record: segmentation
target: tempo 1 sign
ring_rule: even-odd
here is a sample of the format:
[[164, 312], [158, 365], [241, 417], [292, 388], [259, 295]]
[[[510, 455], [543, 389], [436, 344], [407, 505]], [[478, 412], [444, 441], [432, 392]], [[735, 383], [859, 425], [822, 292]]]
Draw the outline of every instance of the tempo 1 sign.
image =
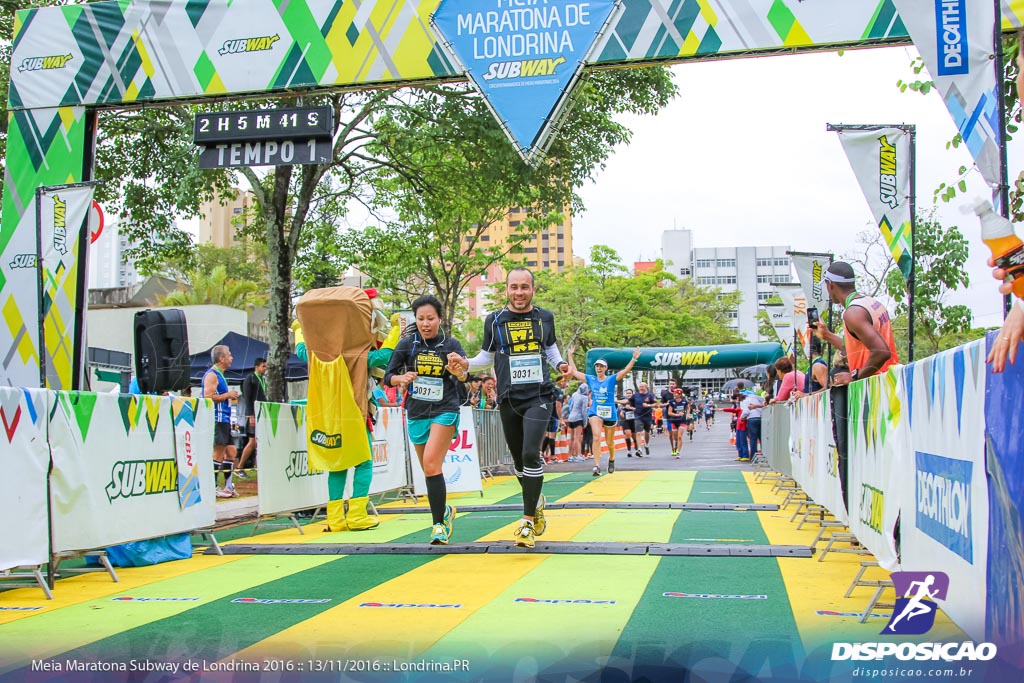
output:
[[324, 163], [329, 163], [333, 156], [333, 145], [331, 140], [311, 140], [270, 140], [228, 143], [202, 147], [199, 156], [199, 167], [204, 169], [251, 166], [302, 165]]

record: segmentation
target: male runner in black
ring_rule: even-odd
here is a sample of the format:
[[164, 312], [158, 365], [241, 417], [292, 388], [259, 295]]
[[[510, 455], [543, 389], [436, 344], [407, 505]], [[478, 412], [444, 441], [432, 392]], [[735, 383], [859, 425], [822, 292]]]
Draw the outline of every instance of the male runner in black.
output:
[[480, 353], [468, 362], [469, 368], [476, 370], [494, 366], [497, 379], [498, 406], [506, 441], [514, 462], [514, 470], [523, 491], [524, 517], [515, 533], [516, 546], [534, 548], [535, 537], [543, 534], [546, 528], [544, 513], [545, 500], [542, 491], [544, 470], [541, 447], [555, 404], [556, 388], [550, 377], [550, 368], [555, 366], [567, 379], [570, 365], [563, 360], [557, 346], [553, 313], [531, 305], [535, 289], [533, 273], [525, 268], [515, 268], [509, 272], [506, 280], [507, 306], [498, 312], [489, 314], [484, 321], [484, 335]]

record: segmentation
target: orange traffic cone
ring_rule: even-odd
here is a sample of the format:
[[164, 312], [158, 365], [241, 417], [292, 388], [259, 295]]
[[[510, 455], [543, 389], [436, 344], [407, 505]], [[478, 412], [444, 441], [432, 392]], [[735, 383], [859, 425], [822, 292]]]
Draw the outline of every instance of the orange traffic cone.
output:
[[736, 444], [736, 440], [735, 437], [731, 437], [729, 441], [729, 442], [731, 445], [735, 445]]

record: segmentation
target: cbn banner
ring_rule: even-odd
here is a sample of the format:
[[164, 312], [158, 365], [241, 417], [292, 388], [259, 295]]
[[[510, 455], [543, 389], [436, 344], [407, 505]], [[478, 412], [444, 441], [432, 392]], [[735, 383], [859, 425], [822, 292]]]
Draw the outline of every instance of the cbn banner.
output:
[[984, 340], [979, 340], [905, 366], [906, 414], [902, 417], [907, 424], [909, 446], [908, 457], [900, 458], [897, 478], [914, 498], [903, 501], [900, 529], [901, 541], [901, 571], [943, 571], [949, 576], [951, 589], [942, 605], [944, 610], [972, 639], [985, 640], [985, 601], [980, 599], [975, 588], [987, 582], [989, 506], [985, 459], [985, 385]]
[[41, 564], [48, 561], [49, 535], [47, 524], [47, 481], [50, 458], [47, 440], [46, 417], [48, 413], [48, 395], [44, 390], [0, 387], [0, 416], [3, 422], [4, 436], [0, 438], [0, 459], [3, 463], [3, 475], [0, 479], [0, 514], [5, 522], [0, 527], [0, 571], [20, 566]]
[[828, 308], [829, 302], [827, 289], [821, 281], [825, 271], [832, 262], [832, 256], [827, 254], [820, 254], [793, 252], [789, 253], [797, 273], [797, 278], [802, 287], [806, 297], [808, 306], [817, 308], [820, 313]]
[[81, 358], [75, 356], [76, 350], [81, 351], [82, 322], [79, 318], [78, 285], [80, 264], [88, 262], [85, 251], [88, 246], [88, 217], [92, 204], [93, 188], [90, 184], [55, 188], [40, 188], [37, 194], [39, 222], [39, 253], [41, 257], [39, 278], [42, 294], [40, 355], [45, 369], [45, 387], [53, 389], [73, 389], [81, 368]]
[[[1024, 467], [1024, 413], [1021, 409], [1021, 388], [1024, 384], [1024, 343], [1019, 347], [1016, 363], [1007, 365], [1003, 373], [996, 374], [986, 365], [984, 409], [989, 495], [989, 518], [986, 592], [987, 596], [986, 639], [996, 643], [1005, 657], [1019, 668], [1024, 668], [1024, 603], [1020, 590], [1024, 583]], [[998, 332], [990, 332], [986, 341], [986, 352], [991, 350]]]
[[787, 313], [787, 308], [785, 304], [764, 304], [763, 307], [770, 319], [772, 327], [776, 333], [777, 337], [783, 348], [783, 355], [788, 356], [792, 351], [794, 336], [793, 320], [791, 315]]
[[909, 444], [904, 415], [906, 407], [903, 366], [893, 366], [886, 373], [849, 384], [848, 403], [849, 458], [848, 473], [849, 526], [852, 532], [874, 555], [882, 567], [890, 571], [897, 571], [898, 563], [894, 533], [901, 506], [901, 491], [912, 489], [910, 484], [899, 477], [903, 470], [899, 460], [908, 457]]
[[257, 402], [256, 432], [259, 451], [258, 486], [258, 511], [260, 515], [273, 515], [308, 508], [326, 505], [328, 498], [327, 472], [311, 469], [308, 460], [307, 436], [305, 421], [305, 406]]
[[[183, 532], [212, 525], [215, 520], [215, 501], [212, 456], [213, 438], [213, 412], [210, 400], [61, 391], [50, 394], [49, 435], [53, 464], [50, 482], [54, 552], [85, 550]], [[174, 403], [188, 402], [194, 415], [191, 443], [198, 468], [198, 492], [184, 509], [179, 499], [179, 474], [177, 465]]]
[[892, 0], [904, 24], [920, 54], [964, 142], [987, 183], [994, 188], [1000, 184], [999, 148], [1002, 140], [1003, 123], [1000, 119], [998, 84], [993, 59], [998, 17], [994, 3], [986, 0]]
[[[482, 491], [479, 455], [476, 438], [476, 429], [472, 409], [464, 405], [460, 411], [459, 425], [444, 461], [442, 470], [448, 493]], [[426, 495], [425, 478], [414, 447], [410, 441], [409, 448], [415, 496]]]
[[828, 392], [824, 391], [798, 399], [791, 405], [791, 454], [794, 477], [813, 500], [828, 509], [839, 521], [848, 524], [848, 514], [843, 499], [839, 468], [838, 454], [833, 433], [830, 404]]
[[805, 355], [809, 356], [810, 333], [807, 315], [807, 300], [800, 285], [795, 283], [787, 284], [774, 284], [776, 290], [784, 305], [792, 323], [796, 341], [804, 348]]
[[909, 277], [913, 256], [913, 246], [910, 200], [913, 190], [910, 186], [912, 156], [910, 135], [904, 129], [892, 127], [880, 127], [870, 130], [837, 130], [842, 146], [875, 220], [904, 278]]

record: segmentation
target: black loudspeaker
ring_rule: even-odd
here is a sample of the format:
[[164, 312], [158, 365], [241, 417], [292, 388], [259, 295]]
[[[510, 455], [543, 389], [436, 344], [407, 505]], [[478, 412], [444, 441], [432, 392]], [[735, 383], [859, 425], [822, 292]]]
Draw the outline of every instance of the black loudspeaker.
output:
[[182, 390], [189, 388], [190, 362], [185, 312], [175, 309], [161, 310], [147, 310], [136, 313], [134, 323], [135, 368], [140, 390], [144, 393], [158, 393]]

